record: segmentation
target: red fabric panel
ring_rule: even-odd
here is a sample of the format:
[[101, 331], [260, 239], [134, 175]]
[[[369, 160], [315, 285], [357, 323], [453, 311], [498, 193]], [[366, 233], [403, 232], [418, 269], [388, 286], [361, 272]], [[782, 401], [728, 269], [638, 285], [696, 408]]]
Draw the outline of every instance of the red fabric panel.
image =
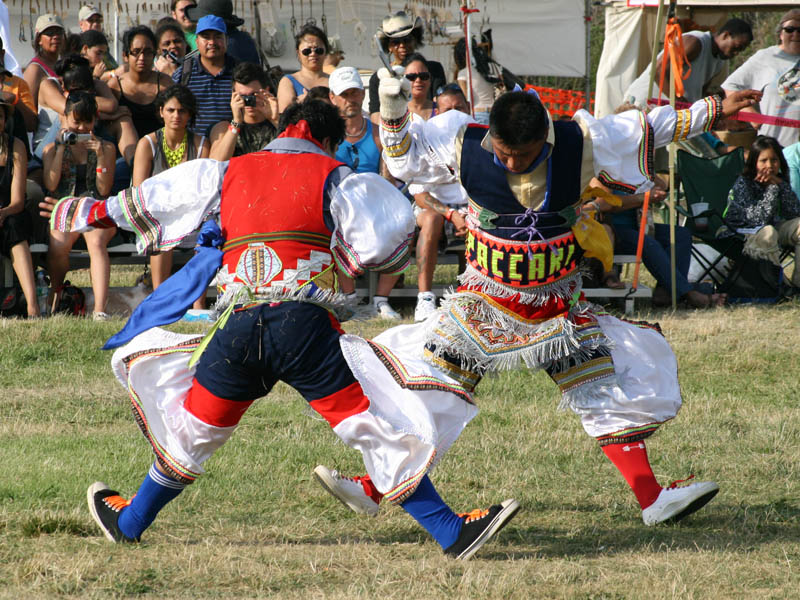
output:
[[365, 395], [359, 383], [356, 382], [326, 397], [314, 400], [310, 402], [311, 407], [315, 410], [327, 420], [332, 428], [336, 427], [340, 423], [347, 418], [364, 411], [369, 407], [369, 400]]
[[206, 424], [218, 427], [228, 427], [237, 425], [243, 415], [253, 401], [237, 401], [225, 399], [216, 396], [204, 387], [195, 379], [184, 403], [184, 408], [191, 414]]

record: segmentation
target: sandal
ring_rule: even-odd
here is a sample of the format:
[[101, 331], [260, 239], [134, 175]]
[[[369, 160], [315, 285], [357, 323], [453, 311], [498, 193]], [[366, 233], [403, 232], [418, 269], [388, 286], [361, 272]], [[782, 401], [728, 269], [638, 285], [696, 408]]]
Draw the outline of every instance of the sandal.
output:
[[605, 273], [602, 279], [603, 286], [610, 289], [625, 289], [626, 285], [622, 282], [614, 271], [610, 271]]

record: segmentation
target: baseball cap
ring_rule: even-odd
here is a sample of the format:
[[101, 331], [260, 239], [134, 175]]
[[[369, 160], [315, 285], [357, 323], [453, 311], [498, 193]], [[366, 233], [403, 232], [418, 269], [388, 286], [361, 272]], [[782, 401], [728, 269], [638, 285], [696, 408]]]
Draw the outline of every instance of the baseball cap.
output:
[[79, 21], [86, 21], [96, 14], [102, 16], [102, 13], [99, 9], [92, 5], [85, 5], [80, 8], [79, 14]]
[[220, 17], [212, 15], [207, 15], [200, 18], [197, 22], [195, 33], [199, 35], [201, 33], [208, 30], [214, 30], [227, 35], [227, 28], [224, 20]]
[[329, 88], [335, 95], [339, 95], [349, 89], [364, 89], [360, 74], [356, 68], [347, 66], [338, 68], [333, 71], [329, 77]]
[[48, 28], [57, 27], [64, 30], [63, 24], [58, 16], [52, 13], [46, 13], [37, 18], [35, 25], [35, 34], [37, 35]]

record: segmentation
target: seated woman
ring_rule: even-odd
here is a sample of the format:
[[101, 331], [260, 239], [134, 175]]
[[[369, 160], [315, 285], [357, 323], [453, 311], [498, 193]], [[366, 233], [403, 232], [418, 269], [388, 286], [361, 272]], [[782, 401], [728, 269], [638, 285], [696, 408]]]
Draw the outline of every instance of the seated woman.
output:
[[27, 164], [27, 155], [23, 141], [5, 134], [5, 127], [11, 108], [8, 104], [2, 103], [0, 107], [0, 250], [3, 256], [10, 257], [16, 274], [25, 297], [28, 317], [35, 317], [40, 315], [37, 299], [33, 263], [28, 241], [32, 234], [32, 217], [25, 209], [25, 199]]
[[409, 97], [408, 108], [411, 113], [426, 121], [437, 114], [437, 108], [435, 102], [431, 100], [430, 87], [431, 89], [431, 75], [428, 62], [421, 54], [416, 53], [411, 55], [404, 61], [405, 71], [404, 77], [411, 82], [410, 99]]
[[171, 77], [181, 64], [188, 50], [188, 45], [182, 29], [176, 21], [172, 20], [162, 19], [157, 26], [155, 33], [157, 43], [158, 55], [155, 61], [154, 66], [156, 70]]
[[161, 90], [169, 87], [174, 83], [169, 75], [155, 71], [153, 67], [157, 44], [156, 37], [148, 27], [141, 25], [127, 30], [123, 37], [123, 50], [124, 60], [129, 70], [121, 77], [112, 72], [107, 79], [108, 85], [117, 98], [121, 106], [129, 110], [137, 134], [140, 139], [160, 128], [161, 124], [156, 103], [156, 97]]
[[[114, 176], [115, 153], [113, 145], [94, 136], [93, 131], [98, 104], [90, 93], [80, 91], [70, 93], [66, 101], [64, 123], [65, 127], [54, 142], [45, 146], [43, 160], [43, 180], [49, 195], [57, 197], [87, 195], [95, 197], [106, 197], [110, 192]], [[106, 245], [116, 232], [115, 228], [105, 229], [95, 229], [84, 234], [90, 259], [90, 270], [94, 299], [94, 320], [105, 320], [110, 318], [104, 311], [107, 300], [110, 274], [110, 261]], [[51, 294], [60, 294], [65, 275], [69, 269], [69, 252], [80, 234], [51, 231], [47, 261], [51, 282]]]
[[[194, 123], [197, 110], [195, 97], [187, 86], [176, 85], [161, 92], [155, 101], [164, 126], [156, 131], [145, 136], [138, 143], [135, 158], [132, 185], [139, 186], [146, 179], [184, 162], [198, 158], [207, 158], [209, 153], [209, 145], [205, 137], [193, 133], [187, 129]], [[153, 289], [155, 289], [169, 277], [172, 269], [172, 250], [150, 256]], [[202, 299], [195, 303], [195, 308], [204, 308]]]
[[328, 86], [328, 76], [323, 70], [325, 56], [329, 50], [329, 43], [327, 37], [323, 31], [315, 26], [307, 24], [301, 28], [295, 38], [297, 57], [302, 69], [290, 75], [288, 74], [278, 83], [278, 110], [282, 113], [292, 102], [304, 100], [308, 91], [317, 86]]
[[[781, 147], [776, 139], [768, 136], [758, 136], [752, 145], [742, 173], [737, 179], [728, 196], [728, 204], [724, 216], [726, 226], [717, 232], [717, 237], [728, 237], [738, 234], [744, 235], [745, 241], [743, 252], [747, 255], [759, 259], [767, 259], [780, 266], [781, 249], [794, 249], [796, 259], [800, 248], [800, 202], [789, 184], [789, 169]], [[792, 286], [800, 289], [800, 271], [796, 262], [791, 281]]]
[[[724, 294], [709, 293], [712, 289], [704, 290], [704, 284], [693, 284], [688, 281], [688, 274], [691, 258], [692, 237], [690, 231], [683, 227], [675, 226], [676, 297], [694, 308], [704, 308], [724, 305], [728, 296]], [[672, 288], [669, 225], [654, 223], [652, 235], [645, 235], [642, 256], [642, 262], [658, 283], [653, 294], [653, 303], [661, 305], [670, 305]], [[644, 194], [620, 195], [622, 206], [613, 206], [601, 199], [594, 200], [600, 211], [610, 213], [615, 236], [614, 243], [614, 252], [620, 254], [636, 254], [640, 223], [636, 212], [643, 204]], [[666, 192], [662, 189], [656, 188], [651, 191], [650, 205], [662, 202], [666, 197]], [[599, 188], [602, 184], [595, 178], [591, 184]]]

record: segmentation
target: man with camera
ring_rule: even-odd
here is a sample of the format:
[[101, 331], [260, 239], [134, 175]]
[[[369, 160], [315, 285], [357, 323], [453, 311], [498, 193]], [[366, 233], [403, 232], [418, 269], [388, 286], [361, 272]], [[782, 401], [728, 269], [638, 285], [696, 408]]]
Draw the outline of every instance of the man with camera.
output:
[[270, 77], [259, 65], [251, 63], [240, 63], [233, 71], [233, 90], [231, 96], [230, 105], [233, 116], [232, 121], [220, 121], [211, 129], [210, 140], [212, 145], [210, 158], [222, 161], [238, 156], [261, 150], [276, 137], [276, 127], [278, 118], [277, 101], [269, 86]]

